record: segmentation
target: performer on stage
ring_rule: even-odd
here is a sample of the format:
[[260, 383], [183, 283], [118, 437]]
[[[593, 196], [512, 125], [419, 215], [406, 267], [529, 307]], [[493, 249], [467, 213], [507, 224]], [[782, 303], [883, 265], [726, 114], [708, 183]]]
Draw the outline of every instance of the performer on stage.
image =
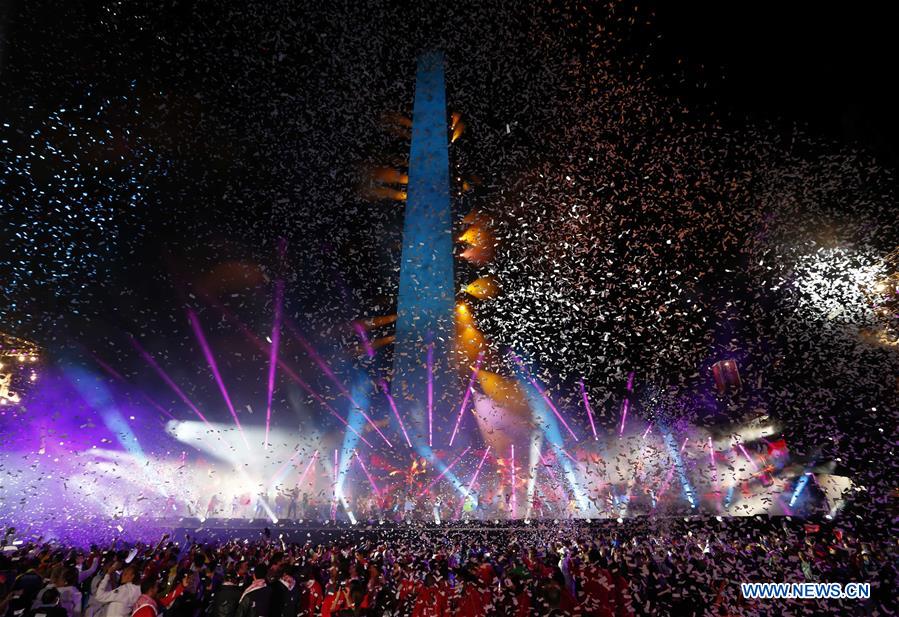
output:
[[294, 487], [294, 488], [290, 490], [288, 494], [289, 504], [286, 518], [293, 520], [297, 519], [297, 500], [299, 495], [299, 491], [298, 487]]

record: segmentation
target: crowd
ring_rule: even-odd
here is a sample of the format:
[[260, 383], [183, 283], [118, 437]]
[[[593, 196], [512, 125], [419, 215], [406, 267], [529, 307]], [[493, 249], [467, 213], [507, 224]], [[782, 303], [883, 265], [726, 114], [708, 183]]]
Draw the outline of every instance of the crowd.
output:
[[[835, 527], [760, 524], [755, 520], [719, 526], [674, 525], [665, 531], [628, 528], [557, 527], [486, 532], [445, 532], [405, 526], [317, 543], [312, 538], [301, 544], [265, 537], [216, 543], [175, 542], [165, 535], [159, 543], [80, 548], [42, 542], [6, 545], [0, 563], [0, 617], [332, 617], [381, 615], [422, 617], [458, 615], [464, 617], [558, 615], [617, 617], [636, 615], [773, 615], [838, 614], [887, 615], [895, 612], [896, 538], [869, 543]], [[748, 600], [741, 598], [739, 582], [870, 582], [870, 600]]]

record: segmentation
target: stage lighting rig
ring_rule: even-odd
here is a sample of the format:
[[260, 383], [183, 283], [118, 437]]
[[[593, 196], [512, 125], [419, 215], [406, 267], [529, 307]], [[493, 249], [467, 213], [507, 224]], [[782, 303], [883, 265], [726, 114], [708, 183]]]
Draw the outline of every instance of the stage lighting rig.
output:
[[715, 363], [712, 367], [712, 371], [718, 393], [722, 395], [740, 391], [742, 388], [742, 384], [737, 363], [735, 359], [726, 359]]
[[21, 393], [37, 380], [37, 364], [40, 358], [40, 350], [37, 345], [29, 341], [0, 332], [0, 405], [18, 404], [21, 400]]
[[881, 326], [880, 339], [884, 342], [891, 345], [899, 345], [899, 247], [898, 247], [883, 259], [883, 267], [884, 275], [880, 277], [870, 285], [863, 288], [864, 294], [874, 313], [875, 317]]

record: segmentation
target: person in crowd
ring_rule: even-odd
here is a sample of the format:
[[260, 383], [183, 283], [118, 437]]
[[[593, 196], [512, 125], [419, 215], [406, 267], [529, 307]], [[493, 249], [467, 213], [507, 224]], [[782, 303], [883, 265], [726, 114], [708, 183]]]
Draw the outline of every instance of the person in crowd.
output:
[[42, 591], [38, 599], [38, 604], [27, 613], [28, 617], [67, 617], [66, 609], [60, 606], [60, 595], [58, 589], [54, 587], [48, 587]]
[[271, 599], [269, 617], [297, 617], [300, 606], [300, 593], [295, 576], [295, 569], [293, 565], [288, 565], [281, 570], [279, 579], [271, 585]]
[[140, 584], [141, 593], [136, 602], [131, 617], [157, 617], [159, 610], [157, 599], [159, 591], [159, 584], [156, 578], [145, 577]]
[[[212, 542], [124, 546], [117, 544], [93, 551], [101, 569], [84, 588], [89, 612], [102, 617], [210, 617], [374, 617], [518, 617], [555, 615], [614, 617], [653, 615], [855, 614], [896, 615], [895, 575], [899, 545], [894, 538], [860, 538], [844, 528], [804, 527], [775, 521], [727, 519], [719, 525], [671, 520], [664, 522], [637, 521], [603, 527], [577, 524], [500, 529], [486, 533], [472, 529], [431, 531], [412, 525], [348, 530], [345, 535], [323, 535], [322, 542], [289, 543], [286, 538]], [[0, 617], [76, 617], [78, 568], [77, 549], [41, 542], [22, 545], [0, 555]], [[774, 605], [742, 598], [738, 582], [807, 582], [815, 579], [828, 582], [871, 582], [870, 600], [783, 600]], [[32, 589], [38, 601], [14, 604]], [[50, 581], [38, 580], [43, 571]]]
[[38, 597], [39, 592], [44, 588], [44, 579], [38, 571], [41, 561], [33, 557], [27, 560], [25, 570], [16, 578], [13, 588], [14, 599], [11, 604], [13, 610], [31, 607], [34, 602]]
[[79, 572], [77, 568], [73, 566], [65, 566], [57, 583], [57, 588], [60, 594], [60, 605], [67, 610], [68, 617], [81, 617], [82, 611], [83, 596], [78, 587], [79, 581]]
[[[95, 599], [105, 607], [102, 617], [130, 617], [136, 603], [141, 594], [141, 590], [137, 583], [137, 568], [133, 565], [123, 566], [123, 562], [116, 560], [108, 568], [94, 595]], [[118, 585], [114, 582], [121, 567], [121, 573], [118, 577]]]
[[208, 617], [234, 617], [243, 591], [241, 583], [242, 579], [234, 565], [229, 565], [224, 574], [224, 579], [222, 583], [215, 592], [211, 602]]
[[253, 569], [253, 582], [243, 591], [234, 617], [270, 617], [271, 589], [267, 584], [268, 564], [260, 561]]

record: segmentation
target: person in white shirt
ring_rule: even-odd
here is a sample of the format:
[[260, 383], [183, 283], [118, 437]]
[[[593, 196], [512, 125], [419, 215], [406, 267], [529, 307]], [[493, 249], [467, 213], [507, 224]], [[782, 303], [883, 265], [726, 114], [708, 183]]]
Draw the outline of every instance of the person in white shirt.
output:
[[79, 573], [76, 567], [67, 567], [63, 574], [61, 584], [57, 587], [60, 594], [60, 606], [66, 609], [69, 617], [81, 617], [82, 613], [82, 595], [77, 586], [79, 581]]
[[136, 603], [141, 594], [140, 587], [134, 583], [137, 573], [135, 566], [126, 566], [122, 572], [119, 585], [112, 589], [112, 574], [122, 562], [115, 562], [102, 580], [95, 594], [95, 599], [105, 607], [103, 617], [130, 617]]

